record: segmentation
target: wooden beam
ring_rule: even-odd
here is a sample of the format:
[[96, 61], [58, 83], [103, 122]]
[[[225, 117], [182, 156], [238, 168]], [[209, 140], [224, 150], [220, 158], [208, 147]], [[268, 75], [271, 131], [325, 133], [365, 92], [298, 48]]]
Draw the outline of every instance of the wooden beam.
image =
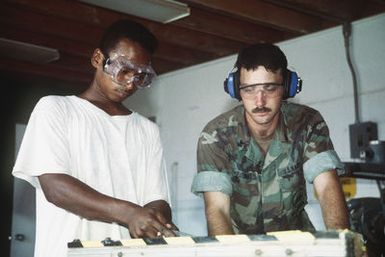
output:
[[[93, 51], [93, 46], [85, 43], [68, 40], [63, 40], [57, 37], [54, 37], [50, 35], [42, 34], [37, 31], [29, 31], [25, 30], [25, 27], [14, 27], [13, 24], [3, 24], [0, 18], [0, 35], [3, 37], [14, 40], [52, 48], [58, 49], [61, 54], [66, 53], [87, 60], [88, 63]], [[187, 49], [176, 45], [164, 43], [165, 44], [160, 44], [154, 56], [159, 58], [166, 59], [175, 62], [179, 62], [184, 65], [189, 65], [217, 58], [218, 56], [211, 53], [200, 51], [197, 49]]]
[[312, 1], [304, 0], [263, 0], [275, 5], [285, 7], [297, 11], [315, 16], [326, 20], [333, 21], [338, 23], [342, 23], [346, 21], [350, 21], [361, 18], [367, 16], [367, 14], [365, 14], [365, 10], [373, 10], [368, 13], [376, 13], [385, 11], [385, 2], [382, 4], [373, 0], [340, 0], [338, 1], [332, 0]]
[[385, 1], [383, 0], [369, 0], [366, 2], [364, 7], [360, 9], [360, 17], [366, 17], [376, 15], [385, 12]]
[[160, 44], [153, 57], [171, 61], [169, 62], [179, 63], [182, 65], [191, 65], [195, 64], [218, 58], [218, 55], [212, 53], [200, 51], [199, 49], [187, 49], [170, 43], [168, 44]]
[[232, 18], [242, 18], [246, 20], [272, 28], [280, 30], [304, 34], [320, 30], [332, 26], [332, 24], [327, 24], [322, 20], [307, 14], [301, 13], [260, 0], [243, 0], [239, 1], [227, 0], [180, 0], [192, 6], [208, 9], [214, 12], [225, 14]]
[[32, 44], [53, 48], [70, 53], [77, 56], [85, 58], [89, 58], [91, 55], [94, 48], [89, 44], [77, 41], [69, 40], [64, 40], [59, 37], [54, 36], [41, 33], [33, 28], [29, 30], [23, 26], [18, 27], [11, 23], [5, 23], [0, 17], [0, 33], [1, 37], [4, 37], [9, 39]]
[[73, 20], [64, 19], [57, 15], [31, 11], [30, 7], [17, 4], [11, 4], [5, 3], [0, 10], [0, 21], [4, 24], [9, 24], [17, 28], [22, 28], [25, 30], [34, 32], [35, 31], [41, 34], [44, 34], [48, 36], [54, 36], [62, 40], [71, 40], [76, 42], [97, 45], [102, 32], [101, 28], [91, 24], [79, 23]]
[[[64, 4], [72, 1], [57, 1], [63, 10], [59, 9], [49, 1], [41, 0], [39, 5], [33, 1], [14, 0], [10, 3], [5, 4], [0, 11], [0, 20], [2, 27], [6, 28], [8, 35], [12, 35], [12, 38], [22, 41], [25, 30], [33, 42], [42, 41], [48, 42], [50, 47], [58, 48], [70, 52], [84, 53], [88, 57], [96, 46], [103, 29], [99, 24], [100, 20], [95, 17], [108, 17], [108, 22], [103, 23], [105, 26], [118, 16], [122, 16], [115, 12], [99, 8], [87, 6], [75, 2], [74, 4], [79, 5], [75, 12], [72, 7]], [[209, 59], [207, 58], [217, 58], [231, 54], [235, 52], [245, 44], [235, 40], [225, 40], [209, 34], [201, 33], [197, 31], [187, 31], [183, 28], [173, 25], [165, 25], [153, 22], [146, 21], [145, 24], [157, 37], [160, 42], [160, 49], [167, 49], [176, 48], [175, 52], [165, 54], [160, 58], [170, 58], [174, 61], [178, 58], [182, 59], [181, 63], [189, 62], [191, 64], [195, 64]], [[89, 12], [90, 7], [94, 9], [94, 16], [84, 18], [80, 22], [76, 16], [68, 11], [73, 11], [79, 15], [79, 10], [84, 9], [82, 17]], [[191, 52], [189, 56], [190, 60], [184, 60], [185, 54], [178, 57], [178, 54]], [[16, 34], [13, 30], [18, 31], [23, 31]], [[162, 51], [156, 55], [161, 55]], [[77, 27], [81, 27], [80, 31]]]
[[72, 83], [79, 84], [87, 85], [88, 86], [92, 79], [92, 75], [84, 72], [73, 71], [62, 67], [49, 64], [38, 64], [19, 61], [8, 59], [0, 58], [0, 70], [8, 72], [15, 72], [21, 75], [25, 74], [30, 75], [35, 75], [45, 77], [58, 79]]
[[154, 58], [152, 61], [153, 66], [156, 73], [159, 75], [179, 69], [184, 67], [188, 67], [190, 65], [184, 64], [182, 65], [178, 62], [174, 62], [167, 60], [158, 58]]
[[151, 30], [161, 43], [168, 43], [189, 49], [201, 50], [202, 52], [215, 53], [219, 52], [217, 56], [223, 56], [240, 48], [243, 44], [234, 40], [222, 40], [215, 36], [209, 34], [196, 31], [188, 31], [172, 24], [162, 24], [138, 18], [102, 8], [88, 5], [75, 1], [56, 0], [53, 4], [51, 0], [28, 0], [7, 0], [13, 4], [5, 5], [9, 9], [2, 8], [0, 15], [5, 15], [0, 19], [6, 19], [8, 20], [23, 17], [17, 21], [12, 21], [17, 25], [31, 28], [32, 25], [36, 30], [41, 30], [41, 32], [58, 36], [62, 38], [69, 38], [82, 42], [93, 42], [98, 41], [105, 27], [119, 18], [128, 18], [140, 22]]
[[[231, 17], [220, 15], [218, 13], [202, 10], [199, 8], [191, 7], [191, 11], [192, 15], [174, 22], [175, 25], [180, 26], [184, 28], [206, 33], [220, 37], [224, 40], [235, 40], [240, 42], [249, 44], [263, 41], [268, 42], [277, 42], [282, 41], [288, 37], [289, 35], [281, 31], [269, 28], [253, 23], [248, 22]], [[292, 33], [289, 37], [298, 36], [298, 33]]]

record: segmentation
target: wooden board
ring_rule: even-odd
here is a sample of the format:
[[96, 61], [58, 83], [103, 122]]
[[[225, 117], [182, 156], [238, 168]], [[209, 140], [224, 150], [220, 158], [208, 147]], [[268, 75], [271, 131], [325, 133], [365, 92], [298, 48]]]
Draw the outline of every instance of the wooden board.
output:
[[167, 238], [161, 237], [149, 239], [139, 239], [115, 240], [107, 239], [99, 242], [95, 242], [76, 240], [68, 244], [68, 257], [110, 257], [114, 256], [121, 257], [147, 256], [156, 257], [190, 257], [194, 256], [205, 257], [270, 257], [286, 256], [295, 257], [301, 256], [318, 257], [360, 257], [364, 255], [364, 249], [361, 235], [347, 230], [342, 231], [321, 231], [314, 233], [295, 231], [282, 231], [270, 233], [263, 235], [231, 235], [211, 237], [171, 237]]

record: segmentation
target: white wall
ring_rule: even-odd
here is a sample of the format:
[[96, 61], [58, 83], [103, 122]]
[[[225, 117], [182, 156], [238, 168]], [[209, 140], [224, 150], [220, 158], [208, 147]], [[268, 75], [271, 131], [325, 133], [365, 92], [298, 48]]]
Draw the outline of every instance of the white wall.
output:
[[[204, 217], [202, 200], [190, 193], [190, 186], [196, 170], [196, 145], [199, 133], [208, 121], [238, 103], [230, 98], [223, 90], [223, 81], [235, 62], [236, 55], [180, 70], [160, 76], [156, 86], [140, 92], [125, 102], [128, 106], [147, 116], [155, 116], [161, 130], [173, 198], [173, 208], [175, 221], [182, 231], [198, 235], [206, 235], [206, 226]], [[284, 42], [278, 43], [287, 56], [290, 69], [297, 71], [304, 81], [303, 91], [293, 100], [311, 106], [321, 112], [329, 126], [334, 145], [342, 160], [349, 161], [350, 155], [348, 126], [354, 122], [353, 88], [351, 74], [347, 64], [341, 26]], [[358, 79], [360, 111], [361, 121], [372, 121], [378, 124], [379, 140], [385, 140], [385, 57], [385, 13], [353, 23], [351, 46], [352, 58]], [[374, 181], [360, 179], [358, 183], [357, 196], [379, 196]], [[307, 209], [319, 230], [323, 227], [318, 207], [309, 188], [310, 203]]]

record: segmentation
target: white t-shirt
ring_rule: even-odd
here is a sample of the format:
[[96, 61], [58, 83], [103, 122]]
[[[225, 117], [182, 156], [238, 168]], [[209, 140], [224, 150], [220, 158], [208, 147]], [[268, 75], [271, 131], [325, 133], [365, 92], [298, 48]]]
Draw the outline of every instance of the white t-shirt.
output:
[[49, 256], [62, 257], [67, 256], [67, 243], [74, 239], [89, 240], [102, 240], [109, 236], [114, 240], [130, 237], [128, 229], [119, 225], [87, 220], [55, 206], [47, 201], [40, 186], [37, 176], [47, 173], [59, 173], [71, 175], [90, 186], [101, 193], [117, 198], [126, 200], [142, 206], [152, 201], [162, 199], [169, 202], [169, 194], [162, 147], [158, 127], [153, 122], [134, 112], [130, 115], [112, 116], [85, 100], [75, 96], [47, 96], [40, 99], [32, 113], [12, 172], [14, 176], [30, 182], [36, 189], [36, 234], [35, 257], [45, 257]]

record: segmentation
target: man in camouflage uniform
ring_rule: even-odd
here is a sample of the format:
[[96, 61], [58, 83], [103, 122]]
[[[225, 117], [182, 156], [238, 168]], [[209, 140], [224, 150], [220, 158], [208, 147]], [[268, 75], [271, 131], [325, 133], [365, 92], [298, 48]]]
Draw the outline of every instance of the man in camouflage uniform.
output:
[[314, 232], [314, 228], [304, 209], [307, 200], [305, 180], [313, 184], [320, 203], [325, 224], [328, 229], [339, 229], [348, 228], [348, 217], [346, 204], [338, 178], [337, 172], [343, 172], [343, 166], [333, 148], [327, 125], [318, 111], [306, 106], [282, 101], [294, 96], [296, 90], [300, 90], [299, 80], [295, 73], [288, 70], [286, 57], [277, 46], [270, 44], [256, 44], [240, 50], [234, 70], [225, 81], [225, 90], [236, 99], [241, 100], [242, 104], [210, 121], [201, 133], [198, 144], [197, 161], [198, 172], [195, 177], [192, 186], [192, 192], [204, 196], [206, 216], [209, 235], [228, 234], [238, 233], [243, 234], [257, 234], [272, 231], [297, 229]]

